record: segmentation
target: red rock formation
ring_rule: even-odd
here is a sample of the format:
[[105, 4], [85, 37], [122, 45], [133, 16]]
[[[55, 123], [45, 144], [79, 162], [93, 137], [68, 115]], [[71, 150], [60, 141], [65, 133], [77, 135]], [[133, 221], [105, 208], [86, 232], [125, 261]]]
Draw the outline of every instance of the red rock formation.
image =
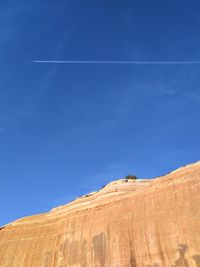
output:
[[23, 218], [7, 225], [0, 229], [0, 267], [7, 267], [80, 267], [98, 267], [102, 266], [123, 267], [200, 267], [200, 163], [195, 163], [179, 169], [165, 176], [150, 180], [128, 180], [124, 179], [110, 183], [101, 190], [82, 197], [66, 205], [54, 209], [47, 213], [39, 215]]

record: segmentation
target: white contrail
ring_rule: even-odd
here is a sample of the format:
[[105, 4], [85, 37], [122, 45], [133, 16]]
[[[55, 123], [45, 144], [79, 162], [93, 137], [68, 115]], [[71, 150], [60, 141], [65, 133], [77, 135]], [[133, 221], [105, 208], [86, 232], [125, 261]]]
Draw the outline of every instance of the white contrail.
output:
[[68, 60], [64, 61], [60, 60], [34, 60], [31, 62], [35, 63], [39, 63], [54, 64], [125, 64], [144, 65], [185, 65], [196, 64], [200, 64], [200, 61], [112, 61], [88, 60], [90, 61], [82, 60]]

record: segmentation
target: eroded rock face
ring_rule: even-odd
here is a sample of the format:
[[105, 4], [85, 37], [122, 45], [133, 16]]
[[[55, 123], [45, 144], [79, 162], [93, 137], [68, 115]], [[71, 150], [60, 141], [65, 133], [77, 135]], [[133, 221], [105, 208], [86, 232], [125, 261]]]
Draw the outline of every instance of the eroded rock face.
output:
[[120, 180], [112, 182], [101, 190], [77, 199], [69, 204], [56, 208], [47, 213], [20, 219], [0, 229], [0, 267], [80, 267], [101, 267], [105, 266], [120, 267], [200, 267], [200, 163], [195, 163], [179, 169], [165, 176], [151, 180]]

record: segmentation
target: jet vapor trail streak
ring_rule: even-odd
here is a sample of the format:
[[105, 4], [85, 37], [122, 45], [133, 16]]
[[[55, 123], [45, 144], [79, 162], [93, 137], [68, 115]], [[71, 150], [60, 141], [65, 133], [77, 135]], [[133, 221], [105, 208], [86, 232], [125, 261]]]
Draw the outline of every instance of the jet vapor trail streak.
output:
[[88, 60], [90, 61], [82, 60], [84, 61], [78, 60], [68, 60], [64, 61], [58, 60], [34, 60], [33, 63], [37, 63], [56, 64], [124, 64], [143, 65], [187, 65], [196, 64], [200, 64], [200, 61], [102, 61]]

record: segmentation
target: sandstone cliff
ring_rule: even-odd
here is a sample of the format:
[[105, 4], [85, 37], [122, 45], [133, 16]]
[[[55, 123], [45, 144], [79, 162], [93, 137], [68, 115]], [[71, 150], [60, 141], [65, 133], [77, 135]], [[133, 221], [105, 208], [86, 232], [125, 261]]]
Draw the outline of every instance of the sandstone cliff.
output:
[[82, 197], [66, 205], [54, 209], [47, 213], [23, 218], [0, 228], [0, 267], [7, 267], [103, 267], [177, 267], [200, 267], [200, 162], [181, 168], [165, 176], [150, 180], [128, 180], [124, 179], [112, 182], [101, 190]]

